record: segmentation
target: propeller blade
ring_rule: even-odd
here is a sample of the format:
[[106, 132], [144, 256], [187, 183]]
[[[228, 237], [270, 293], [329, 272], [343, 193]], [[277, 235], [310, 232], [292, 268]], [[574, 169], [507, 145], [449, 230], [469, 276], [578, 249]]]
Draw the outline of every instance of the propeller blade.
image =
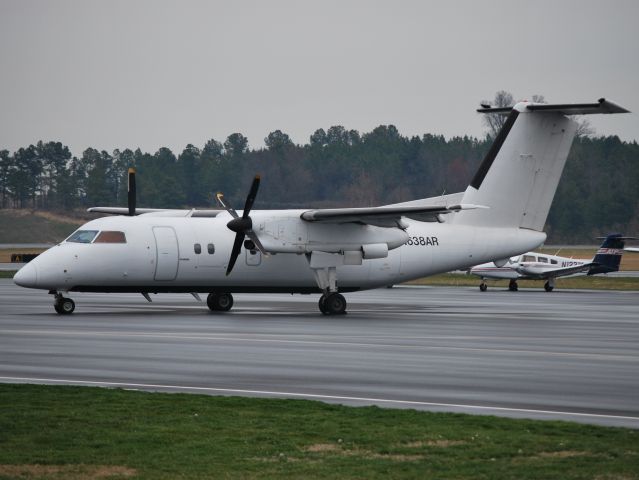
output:
[[238, 232], [236, 235], [231, 254], [227, 268], [226, 273], [227, 277], [230, 274], [235, 264], [241, 250], [242, 244], [244, 240], [244, 233]]
[[226, 205], [223, 198], [223, 193], [219, 192], [216, 195], [216, 199], [218, 204], [225, 210], [235, 219], [239, 218], [239, 216], [235, 210], [230, 206]]
[[260, 182], [260, 176], [256, 175], [253, 180], [249, 193], [246, 199], [242, 217], [247, 218], [251, 210], [256, 197]]
[[128, 170], [128, 211], [129, 209], [128, 216], [136, 216], [136, 181], [135, 179], [136, 169], [131, 166]]

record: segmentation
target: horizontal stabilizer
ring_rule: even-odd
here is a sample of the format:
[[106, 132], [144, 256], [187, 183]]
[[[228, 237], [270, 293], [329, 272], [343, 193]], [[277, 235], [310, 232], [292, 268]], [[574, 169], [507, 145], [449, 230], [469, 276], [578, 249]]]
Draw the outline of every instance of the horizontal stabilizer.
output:
[[[566, 115], [604, 114], [627, 113], [630, 111], [602, 97], [595, 103], [565, 104], [540, 104], [523, 102], [517, 105], [525, 105], [525, 110], [533, 112], [557, 112]], [[480, 113], [488, 113], [507, 114], [515, 107], [484, 107], [476, 110]]]

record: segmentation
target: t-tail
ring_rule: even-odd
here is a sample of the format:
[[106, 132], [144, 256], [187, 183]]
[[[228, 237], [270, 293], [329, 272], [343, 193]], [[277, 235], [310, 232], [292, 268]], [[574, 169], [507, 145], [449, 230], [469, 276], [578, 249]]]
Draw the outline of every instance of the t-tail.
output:
[[570, 149], [576, 132], [577, 124], [568, 115], [603, 113], [624, 113], [628, 110], [601, 98], [597, 103], [585, 104], [540, 104], [521, 102], [512, 107], [504, 108], [482, 108], [477, 111], [482, 113], [508, 115], [505, 123], [465, 192], [461, 204], [487, 205], [488, 209], [458, 212], [453, 219], [455, 223], [464, 225], [526, 229], [542, 232], [553, 199]]
[[631, 237], [624, 237], [620, 234], [609, 234], [604, 240], [597, 252], [592, 261], [595, 265], [590, 268], [587, 274], [590, 275], [614, 272], [618, 271], [624, 250], [625, 240], [634, 239]]

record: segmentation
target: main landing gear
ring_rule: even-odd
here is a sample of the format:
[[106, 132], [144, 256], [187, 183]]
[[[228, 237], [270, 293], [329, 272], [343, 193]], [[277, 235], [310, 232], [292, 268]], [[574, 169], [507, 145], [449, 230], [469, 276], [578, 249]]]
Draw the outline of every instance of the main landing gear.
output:
[[346, 313], [346, 308], [347, 304], [346, 300], [343, 295], [335, 292], [329, 293], [324, 294], [320, 297], [318, 305], [321, 312], [325, 315], [338, 315]]
[[55, 295], [54, 306], [55, 311], [59, 314], [72, 314], [75, 308], [75, 303], [72, 299], [64, 297], [61, 293], [57, 292], [53, 294]]
[[480, 291], [483, 292], [487, 291], [487, 285], [485, 281], [483, 279], [479, 286]]
[[518, 285], [516, 280], [512, 279], [509, 281], [509, 285], [508, 287], [509, 291], [518, 291]]
[[207, 297], [207, 305], [210, 310], [216, 312], [225, 312], [230, 311], [232, 307], [234, 302], [232, 294], [227, 292], [211, 292]]
[[545, 282], [544, 287], [545, 291], [548, 292], [552, 292], [554, 288], [554, 279], [549, 279], [549, 280]]

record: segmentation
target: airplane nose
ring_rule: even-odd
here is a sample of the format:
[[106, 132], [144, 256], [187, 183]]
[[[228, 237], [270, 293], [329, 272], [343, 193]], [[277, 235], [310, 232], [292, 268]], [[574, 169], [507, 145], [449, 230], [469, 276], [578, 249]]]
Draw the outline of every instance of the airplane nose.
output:
[[15, 274], [13, 279], [15, 284], [24, 287], [29, 287], [33, 288], [37, 286], [38, 275], [37, 272], [37, 267], [32, 263], [28, 263], [24, 266]]

